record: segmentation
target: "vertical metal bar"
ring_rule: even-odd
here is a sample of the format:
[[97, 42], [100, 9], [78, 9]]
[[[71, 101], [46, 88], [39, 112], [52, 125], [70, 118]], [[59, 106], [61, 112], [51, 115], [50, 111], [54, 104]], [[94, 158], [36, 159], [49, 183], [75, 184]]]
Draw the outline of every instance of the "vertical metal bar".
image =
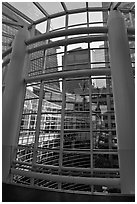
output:
[[[111, 97], [112, 96], [108, 95], [106, 96], [107, 110], [108, 111], [110, 111], [111, 107]], [[110, 93], [111, 89], [110, 90], [111, 83], [111, 79], [108, 79], [107, 77], [106, 82], [106, 92], [109, 93]], [[108, 137], [109, 145], [109, 149], [113, 148], [112, 147], [112, 132], [109, 132]], [[110, 59], [109, 58], [108, 49], [106, 49], [104, 50], [105, 58], [105, 62], [109, 62]], [[111, 129], [111, 114], [108, 113], [107, 123], [108, 125], [108, 129]], [[107, 12], [103, 13], [102, 17], [103, 15], [103, 22], [107, 21], [105, 20], [108, 19], [109, 11], [106, 13]], [[108, 45], [108, 41], [104, 41], [104, 47], [106, 48], [110, 47]], [[112, 162], [113, 162], [112, 157], [112, 155], [109, 155], [109, 161]], [[108, 64], [107, 63], [105, 64], [106, 68], [108, 68]]]
[[[40, 130], [41, 118], [42, 105], [43, 99], [44, 87], [44, 83], [42, 80], [40, 87], [39, 99], [38, 106], [37, 119], [36, 124], [35, 139], [33, 151], [32, 167], [33, 166], [34, 166], [37, 160], [37, 151], [39, 139]], [[46, 60], [46, 56], [47, 52], [43, 51], [43, 68], [42, 68], [43, 70], [41, 71], [44, 71]], [[47, 24], [46, 32], [49, 32], [50, 26], [50, 21], [48, 21]], [[35, 184], [34, 183], [34, 178], [32, 178], [31, 181], [31, 185]], [[48, 43], [48, 39], [47, 41], [44, 43]]]
[[25, 92], [25, 88], [24, 75], [27, 70], [26, 71], [26, 66], [24, 66], [26, 51], [26, 49], [25, 40], [29, 38], [29, 34], [26, 28], [21, 28], [16, 36], [13, 46], [13, 52], [12, 50], [11, 60], [7, 74], [5, 80], [5, 89], [3, 94], [2, 113], [2, 121], [3, 119], [2, 126], [2, 158], [2, 176], [3, 182], [8, 182], [10, 177], [9, 176], [11, 164], [14, 154], [14, 152], [17, 146], [17, 141], [19, 133], [20, 126], [19, 121], [21, 120], [21, 116], [23, 107], [23, 101]]
[[118, 145], [120, 164], [120, 172], [121, 186], [121, 190], [123, 194], [135, 194], [135, 95], [134, 78], [132, 68], [128, 38], [123, 17], [119, 11], [111, 11], [108, 20], [108, 38], [109, 40], [111, 69], [113, 84], [114, 96], [116, 116], [116, 127], [118, 135]]
[[[66, 88], [66, 81], [67, 80], [63, 79], [62, 84], [62, 103], [61, 118], [61, 131], [60, 136], [61, 134], [60, 139], [60, 146], [59, 161], [59, 174], [61, 171], [63, 160], [63, 148], [64, 132], [64, 125], [65, 115], [66, 99], [66, 92], [65, 94]], [[67, 70], [66, 69], [66, 64], [67, 50], [67, 46], [65, 46], [64, 49], [64, 65], [63, 69]], [[65, 25], [65, 29], [68, 29], [68, 14], [66, 14], [66, 16], [65, 21], [66, 19]], [[59, 189], [61, 189], [61, 183], [59, 183], [58, 186]], [[65, 40], [66, 39], [69, 37], [65, 36]]]
[[[89, 116], [90, 120], [90, 158], [91, 172], [91, 176], [93, 176], [93, 166], [94, 168], [93, 159], [93, 146], [94, 148], [93, 140], [94, 142], [93, 138], [93, 134], [92, 129], [93, 131], [92, 116], [92, 80], [90, 76], [89, 81], [89, 104], [90, 112]], [[94, 187], [95, 186], [91, 186], [91, 191], [93, 194]]]
[[[91, 176], [93, 176], [93, 134], [92, 129], [93, 131], [92, 118], [92, 80], [90, 76], [89, 78], [89, 107], [90, 115], [89, 113], [90, 127], [90, 153], [91, 151], [90, 156], [90, 160], [91, 172]], [[90, 42], [88, 42], [88, 64], [90, 70], [91, 68], [91, 64], [89, 63], [91, 63], [90, 48]], [[88, 6], [88, 2], [86, 2], [87, 12], [87, 27], [89, 27], [89, 17]], [[93, 193], [94, 187], [94, 185], [92, 185], [91, 188], [91, 193]]]

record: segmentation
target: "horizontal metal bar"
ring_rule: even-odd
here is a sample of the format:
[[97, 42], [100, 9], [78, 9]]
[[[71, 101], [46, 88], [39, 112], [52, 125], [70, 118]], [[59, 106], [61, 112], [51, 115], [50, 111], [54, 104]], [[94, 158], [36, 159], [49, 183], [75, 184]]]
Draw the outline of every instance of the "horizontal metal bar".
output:
[[24, 26], [16, 22], [11, 21], [4, 19], [2, 20], [2, 24], [9, 25], [10, 26], [11, 25], [19, 27], [23, 27]]
[[[66, 167], [62, 166], [61, 169], [61, 170], [70, 171], [86, 172], [91, 172], [91, 169], [91, 168], [74, 167]], [[92, 168], [93, 171], [96, 172], [119, 172], [119, 169], [113, 168]], [[36, 167], [48, 169], [59, 170], [59, 166], [48, 165], [40, 164], [35, 163], [33, 166]], [[13, 161], [13, 164], [19, 164], [28, 166], [32, 166], [32, 163], [17, 161]]]
[[[72, 149], [68, 148], [67, 150], [67, 148], [63, 148], [63, 153], [72, 154], [79, 154], [86, 155], [84, 154], [89, 155], [91, 154], [90, 149]], [[102, 149], [93, 149], [93, 154], [95, 155], [99, 154], [101, 155], [105, 154], [110, 155], [118, 155], [118, 152], [113, 150], [113, 148], [110, 152], [107, 148], [104, 152]], [[48, 152], [46, 151], [50, 152], [54, 152], [59, 153], [59, 149], [55, 148], [57, 149], [53, 148], [54, 149], [46, 148], [38, 147], [38, 150], [44, 152]]]
[[37, 112], [34, 113], [32, 112], [28, 113], [24, 113], [21, 115], [37, 115]]
[[84, 129], [64, 129], [64, 134], [68, 132], [90, 132], [90, 129], [86, 129], [82, 128]]
[[41, 179], [57, 182], [72, 183], [78, 184], [93, 185], [101, 185], [112, 186], [116, 186], [120, 185], [120, 179], [118, 178], [94, 178], [88, 177], [90, 178], [84, 177], [78, 177], [68, 176], [54, 175], [42, 173], [38, 173], [29, 171], [24, 171], [16, 169], [11, 168], [11, 174], [20, 175], [20, 176], [24, 176], [32, 178]]
[[119, 172], [120, 170], [121, 169], [113, 168], [93, 168], [93, 171], [96, 172]]
[[56, 115], [57, 114], [61, 114], [61, 110], [60, 108], [60, 112], [41, 112], [41, 115], [46, 114], [50, 114], [48, 115], [52, 114], [50, 115], [54, 114]]
[[[87, 111], [72, 111], [74, 110], [70, 111], [65, 110], [65, 114], [79, 114], [80, 113], [85, 114], [89, 114], [91, 112]], [[84, 115], [83, 116], [84, 118]]]
[[31, 77], [26, 78], [25, 81], [27, 83], [37, 82], [47, 80], [49, 80], [63, 78], [72, 78], [86, 76], [95, 76], [106, 75], [110, 75], [111, 71], [109, 68], [99, 69], [94, 68], [94, 69], [79, 70], [65, 71], [59, 71], [55, 73], [47, 73], [39, 76]]
[[[49, 42], [51, 43], [41, 45], [34, 48], [29, 49], [27, 50], [29, 54], [35, 52], [42, 50], [44, 50], [55, 47], [62, 46], [71, 45], [69, 44], [83, 43], [81, 42], [86, 43], [98, 41], [107, 41], [108, 38], [107, 35], [99, 35], [101, 36], [97, 35], [96, 36], [94, 35], [90, 35], [88, 36], [73, 38], [71, 38], [62, 40], [58, 40], [53, 42]], [[134, 36], [130, 36], [128, 37], [129, 41], [134, 41], [135, 39], [135, 37]]]
[[10, 62], [10, 58], [7, 58], [4, 62], [3, 60], [2, 67], [2, 68], [9, 64]]
[[35, 129], [31, 129], [23, 128], [25, 129], [21, 128], [20, 127], [20, 131], [30, 131], [35, 132]]
[[2, 53], [2, 59], [6, 56], [12, 52], [12, 47], [11, 47], [6, 50], [6, 51]]
[[113, 132], [117, 130], [115, 129], [95, 129], [97, 130], [93, 130], [93, 132]]
[[30, 53], [37, 52], [37, 51], [44, 50], [55, 47], [60, 46], [64, 46], [72, 44], [80, 43], [84, 43], [85, 41], [85, 43], [98, 41], [104, 41], [108, 39], [107, 36], [108, 35], [102, 35], [98, 36], [92, 35], [94, 36], [88, 36], [82, 37], [72, 38], [61, 40], [56, 41], [48, 43], [49, 44], [44, 44], [40, 46], [38, 46], [34, 48], [29, 49], [27, 50], [29, 54]]
[[36, 97], [32, 98], [27, 98], [23, 99], [26, 101], [31, 100], [38, 100], [39, 98], [40, 97]]
[[49, 39], [65, 36], [73, 35], [84, 34], [88, 34], [103, 33], [107, 33], [108, 31], [107, 27], [88, 27], [90, 28], [86, 27], [88, 28], [79, 28], [64, 30], [54, 32], [50, 32], [45, 34], [42, 34], [38, 36], [36, 36], [30, 39], [25, 42], [27, 44], [25, 45], [30, 45], [30, 44], [38, 42]]
[[40, 131], [44, 132], [49, 131], [51, 134], [51, 132], [55, 133], [56, 132], [60, 132], [60, 129], [45, 129], [47, 130], [43, 129], [40, 129]]
[[118, 152], [112, 152], [106, 151], [108, 152], [101, 151], [99, 152], [93, 151], [94, 156], [95, 155], [99, 154], [100, 155], [105, 155], [103, 154], [108, 155], [118, 155]]

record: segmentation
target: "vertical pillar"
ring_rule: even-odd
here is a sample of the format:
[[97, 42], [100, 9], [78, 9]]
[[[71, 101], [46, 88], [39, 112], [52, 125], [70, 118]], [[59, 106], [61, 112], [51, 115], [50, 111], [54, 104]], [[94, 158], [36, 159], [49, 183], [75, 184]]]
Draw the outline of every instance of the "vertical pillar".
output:
[[118, 138], [118, 146], [120, 166], [121, 190], [123, 194], [135, 194], [135, 115], [134, 117], [135, 111], [135, 100], [133, 70], [132, 72], [129, 46], [127, 32], [125, 26], [123, 17], [119, 11], [113, 10], [115, 11], [111, 11], [108, 20], [108, 33], [110, 52], [111, 71], [112, 75], [113, 89], [115, 107], [116, 115], [116, 122]]
[[21, 120], [21, 113], [23, 106], [23, 102], [25, 91], [25, 85], [24, 78], [26, 70], [25, 62], [26, 58], [25, 56], [26, 52], [26, 48], [25, 41], [28, 37], [28, 33], [27, 28], [21, 28], [16, 36], [13, 46], [12, 54], [11, 56], [11, 60], [5, 80], [5, 89], [3, 94], [2, 113], [2, 176], [3, 182], [7, 182], [9, 181], [9, 177], [11, 162], [15, 148], [17, 145], [18, 138], [17, 138], [19, 130], [19, 123]]

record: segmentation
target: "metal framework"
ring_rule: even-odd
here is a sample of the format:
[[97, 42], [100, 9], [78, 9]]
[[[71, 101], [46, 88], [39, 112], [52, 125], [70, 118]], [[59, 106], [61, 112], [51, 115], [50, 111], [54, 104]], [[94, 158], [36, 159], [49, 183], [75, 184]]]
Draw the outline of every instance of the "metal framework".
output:
[[[88, 2], [84, 8], [69, 10], [64, 2], [60, 2], [64, 11], [50, 15], [38, 2], [33, 3], [46, 17], [34, 21], [23, 14], [8, 3], [2, 4], [13, 12], [14, 21], [3, 19], [3, 24], [12, 28], [15, 26], [19, 29], [17, 36], [14, 32], [13, 37], [16, 36], [11, 46], [2, 54], [3, 62], [3, 121], [3, 181], [32, 186], [53, 189], [76, 191], [92, 194], [99, 192], [103, 193], [104, 186], [109, 190], [114, 189], [123, 194], [134, 194], [134, 158], [134, 125], [134, 59], [131, 61], [134, 51], [135, 30], [132, 26], [125, 29], [123, 17], [120, 12], [126, 14], [130, 12], [130, 18], [133, 26], [133, 19], [131, 13], [134, 13], [134, 4], [130, 9], [121, 8], [121, 2], [111, 3], [106, 7], [90, 7]], [[90, 27], [89, 12], [104, 12], [109, 11], [107, 27], [104, 22], [103, 26], [97, 27]], [[70, 28], [68, 23], [70, 14], [86, 12], [87, 27], [81, 28]], [[50, 31], [51, 19], [59, 17], [65, 15], [65, 26], [63, 30]], [[93, 61], [93, 51], [104, 52], [106, 56], [104, 60]], [[35, 25], [47, 21], [46, 33], [41, 34], [36, 30]], [[77, 44], [79, 43], [85, 43], [87, 48], [70, 50], [68, 46]], [[106, 87], [99, 88], [95, 87], [94, 81], [105, 80]], [[103, 41], [104, 46], [96, 48], [91, 43]], [[22, 24], [22, 21], [17, 21], [16, 14], [30, 23]], [[58, 63], [59, 55], [62, 59], [62, 65]], [[51, 41], [60, 37], [65, 37], [62, 40]], [[68, 62], [72, 57], [79, 60]], [[107, 109], [104, 112], [100, 109], [104, 107]], [[126, 122], [128, 117], [131, 122]], [[114, 142], [118, 137], [118, 143]], [[8, 16], [5, 9], [5, 16]], [[115, 35], [115, 30], [117, 30], [117, 35]], [[128, 86], [124, 83], [128, 81]], [[8, 33], [5, 37], [8, 39]], [[10, 116], [7, 115], [7, 109]], [[108, 56], [110, 54], [110, 61]]]

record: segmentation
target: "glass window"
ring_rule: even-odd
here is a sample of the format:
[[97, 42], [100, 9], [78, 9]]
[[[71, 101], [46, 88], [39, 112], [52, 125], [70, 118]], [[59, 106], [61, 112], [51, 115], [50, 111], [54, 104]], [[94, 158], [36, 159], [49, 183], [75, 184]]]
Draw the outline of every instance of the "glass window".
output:
[[80, 24], [87, 23], [87, 13], [80, 13], [76, 14], [70, 14], [69, 17], [68, 25], [70, 26], [71, 25], [75, 25]]

